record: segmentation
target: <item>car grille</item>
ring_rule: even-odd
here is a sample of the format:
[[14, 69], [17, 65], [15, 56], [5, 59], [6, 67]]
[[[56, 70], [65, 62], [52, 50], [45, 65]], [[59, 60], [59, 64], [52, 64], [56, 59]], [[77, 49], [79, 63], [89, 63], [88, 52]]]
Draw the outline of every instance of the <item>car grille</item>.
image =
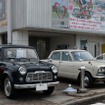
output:
[[51, 72], [46, 72], [42, 71], [44, 72], [38, 71], [40, 72], [36, 71], [38, 72], [32, 72], [27, 74], [26, 79], [27, 82], [38, 82], [49, 81], [53, 80], [53, 76]]

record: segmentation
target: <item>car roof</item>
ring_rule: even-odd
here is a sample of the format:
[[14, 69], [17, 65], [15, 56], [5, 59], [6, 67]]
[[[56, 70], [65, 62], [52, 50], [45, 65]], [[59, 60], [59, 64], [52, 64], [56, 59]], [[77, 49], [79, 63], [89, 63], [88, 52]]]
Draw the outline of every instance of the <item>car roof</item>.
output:
[[74, 49], [62, 49], [60, 50], [55, 50], [52, 52], [58, 52], [63, 51], [67, 51], [71, 52], [76, 51], [88, 51], [86, 50]]
[[1, 46], [0, 44], [0, 48], [9, 48], [14, 47], [14, 48], [16, 47], [21, 48], [19, 47], [26, 48], [32, 48], [34, 47], [24, 45], [20, 45], [10, 44], [2, 44]]

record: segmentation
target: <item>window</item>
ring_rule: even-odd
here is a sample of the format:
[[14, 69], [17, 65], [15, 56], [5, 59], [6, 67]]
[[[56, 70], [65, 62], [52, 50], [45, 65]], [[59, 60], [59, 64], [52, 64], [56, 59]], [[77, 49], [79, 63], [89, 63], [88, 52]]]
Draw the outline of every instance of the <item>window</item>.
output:
[[73, 51], [75, 52], [71, 52], [71, 53], [73, 57], [74, 61], [89, 61], [94, 59], [92, 55], [87, 51]]
[[71, 61], [71, 58], [70, 57], [69, 52], [62, 52], [62, 61]]
[[27, 58], [32, 59], [30, 58], [38, 59], [36, 52], [32, 49], [26, 48], [5, 48], [4, 51], [4, 57], [5, 59], [10, 58], [18, 58], [16, 59], [23, 58]]
[[51, 57], [52, 60], [60, 60], [60, 52], [54, 52]]

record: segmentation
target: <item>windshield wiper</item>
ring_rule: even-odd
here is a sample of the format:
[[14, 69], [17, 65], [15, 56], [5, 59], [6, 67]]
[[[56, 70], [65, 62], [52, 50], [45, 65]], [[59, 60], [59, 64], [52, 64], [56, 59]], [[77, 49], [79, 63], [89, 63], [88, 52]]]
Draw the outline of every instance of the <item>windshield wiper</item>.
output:
[[6, 57], [6, 59], [4, 60], [9, 61], [15, 61], [16, 59], [16, 57]]
[[30, 58], [31, 63], [32, 62], [35, 62], [39, 60], [36, 58]]

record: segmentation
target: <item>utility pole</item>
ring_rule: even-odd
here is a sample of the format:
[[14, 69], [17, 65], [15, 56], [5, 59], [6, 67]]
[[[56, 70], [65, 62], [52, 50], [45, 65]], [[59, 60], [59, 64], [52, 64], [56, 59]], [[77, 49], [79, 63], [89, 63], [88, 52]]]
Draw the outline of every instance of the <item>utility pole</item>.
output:
[[11, 0], [8, 0], [8, 28], [7, 41], [8, 44], [12, 44], [12, 22], [11, 9]]

